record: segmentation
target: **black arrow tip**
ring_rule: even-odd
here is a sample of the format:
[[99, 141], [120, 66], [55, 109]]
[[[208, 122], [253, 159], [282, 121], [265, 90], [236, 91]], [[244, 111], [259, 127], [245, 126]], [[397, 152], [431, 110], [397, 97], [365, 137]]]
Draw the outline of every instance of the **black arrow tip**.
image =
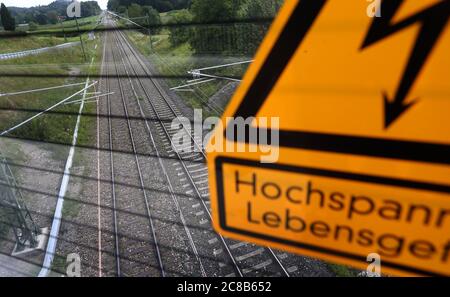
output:
[[405, 112], [417, 102], [417, 100], [415, 100], [409, 103], [405, 103], [401, 101], [395, 100], [393, 101], [388, 99], [388, 98], [387, 94], [384, 94], [384, 111], [385, 115], [384, 122], [384, 128], [387, 129]]

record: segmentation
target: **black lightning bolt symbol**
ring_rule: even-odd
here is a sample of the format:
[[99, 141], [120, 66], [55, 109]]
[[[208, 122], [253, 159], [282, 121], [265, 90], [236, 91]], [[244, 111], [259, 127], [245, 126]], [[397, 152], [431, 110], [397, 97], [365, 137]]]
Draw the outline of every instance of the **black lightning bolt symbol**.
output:
[[422, 25], [408, 63], [394, 99], [390, 100], [385, 92], [383, 95], [384, 99], [384, 108], [385, 112], [384, 125], [386, 129], [418, 100], [406, 104], [407, 97], [418, 76], [447, 23], [450, 15], [450, 0], [444, 0], [414, 15], [395, 24], [391, 23], [394, 17], [405, 0], [383, 0], [381, 7], [381, 13], [382, 17], [375, 18], [371, 27], [361, 48], [364, 49], [391, 35], [396, 33], [414, 24], [419, 23]]

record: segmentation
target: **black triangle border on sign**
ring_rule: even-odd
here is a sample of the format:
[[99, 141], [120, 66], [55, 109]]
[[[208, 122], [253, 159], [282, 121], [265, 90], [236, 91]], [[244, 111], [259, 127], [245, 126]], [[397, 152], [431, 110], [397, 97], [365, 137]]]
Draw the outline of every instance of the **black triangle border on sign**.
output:
[[[450, 145], [445, 144], [376, 138], [319, 133], [304, 131], [296, 131], [280, 130], [280, 147], [293, 148], [329, 152], [377, 157], [414, 161], [442, 164], [450, 164]], [[328, 0], [301, 0], [294, 9], [280, 35], [255, 79], [232, 117], [240, 117], [247, 118], [256, 116], [294, 54], [306, 36]], [[250, 143], [247, 135], [244, 143]], [[230, 141], [238, 142], [237, 135], [236, 137]], [[384, 120], [380, 118], [380, 126]], [[235, 129], [228, 125], [227, 129]], [[224, 137], [228, 137], [225, 130]]]

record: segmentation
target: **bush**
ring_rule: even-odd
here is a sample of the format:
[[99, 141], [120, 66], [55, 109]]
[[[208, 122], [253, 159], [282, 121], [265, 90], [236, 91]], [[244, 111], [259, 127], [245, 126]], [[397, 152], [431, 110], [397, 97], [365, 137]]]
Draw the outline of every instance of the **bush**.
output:
[[[172, 46], [176, 47], [186, 42], [188, 42], [192, 31], [190, 27], [184, 26], [179, 26], [175, 27], [170, 27], [170, 35], [169, 40]], [[192, 17], [191, 13], [187, 10], [181, 10], [174, 14], [171, 18], [171, 20], [167, 23], [172, 24], [184, 24], [188, 23], [192, 21]]]
[[38, 24], [34, 22], [30, 22], [29, 25], [29, 31], [36, 31], [38, 28]]
[[[194, 51], [198, 54], [251, 55], [255, 53], [266, 33], [269, 27], [269, 22], [265, 23], [259, 23], [212, 25], [193, 27], [190, 43]], [[206, 22], [217, 22], [238, 19], [271, 18], [274, 17], [282, 2], [281, 0], [268, 1], [266, 0], [193, 0], [191, 10], [195, 22], [205, 23]]]

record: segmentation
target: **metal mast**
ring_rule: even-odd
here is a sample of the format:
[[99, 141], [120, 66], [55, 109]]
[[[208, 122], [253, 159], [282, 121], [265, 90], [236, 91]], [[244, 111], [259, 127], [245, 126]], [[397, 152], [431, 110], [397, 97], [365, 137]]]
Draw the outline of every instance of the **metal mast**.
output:
[[[33, 248], [37, 246], [38, 242], [37, 237], [40, 232], [24, 202], [22, 194], [18, 187], [15, 179], [10, 167], [9, 166], [6, 158], [0, 153], [0, 207], [4, 208], [8, 214], [6, 219], [13, 230], [17, 241], [17, 250], [22, 250], [26, 248]], [[4, 221], [3, 224], [8, 223]]]

